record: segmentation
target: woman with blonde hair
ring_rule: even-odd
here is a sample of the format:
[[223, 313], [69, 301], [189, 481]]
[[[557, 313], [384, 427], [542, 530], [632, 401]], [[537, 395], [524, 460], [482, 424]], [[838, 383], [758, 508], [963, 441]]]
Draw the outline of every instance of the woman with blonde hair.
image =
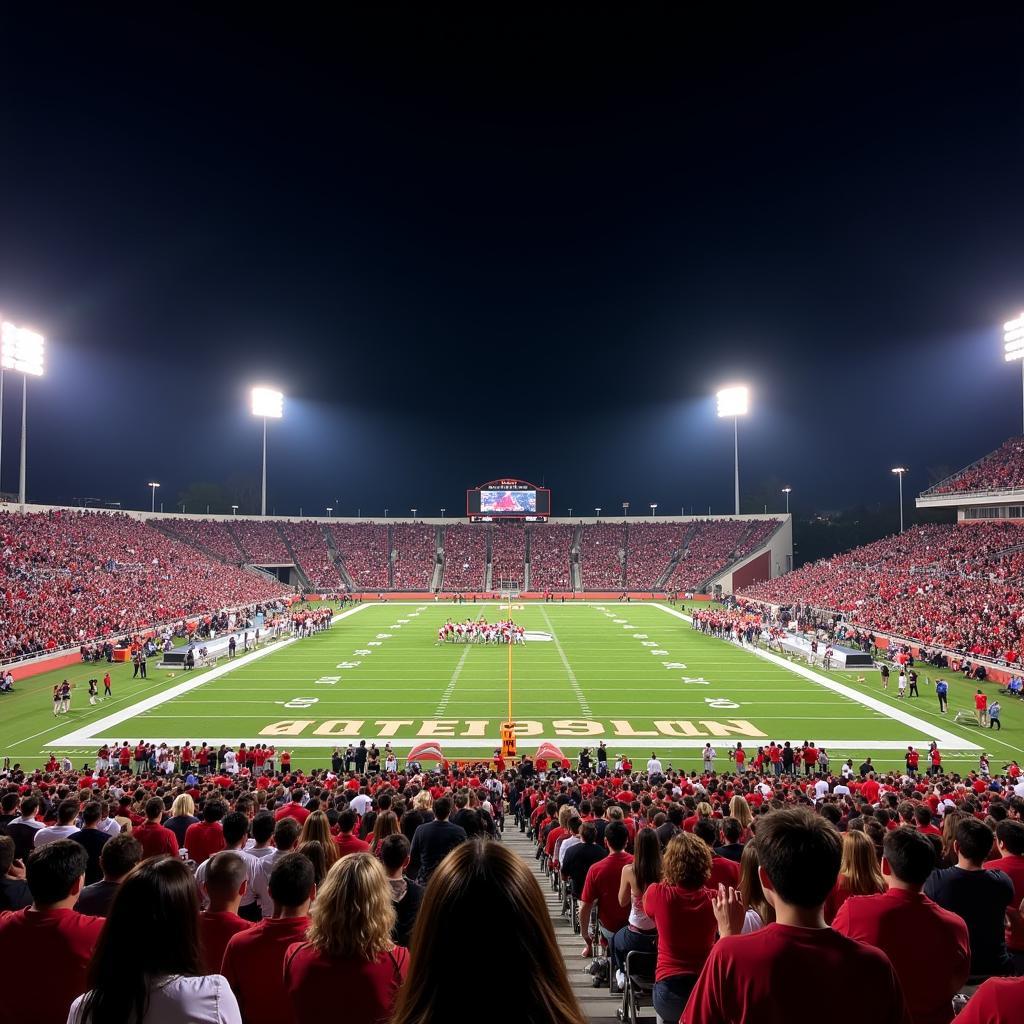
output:
[[389, 836], [400, 832], [398, 818], [394, 812], [388, 810], [380, 813], [376, 819], [370, 841], [370, 848], [372, 853], [379, 858], [382, 842]]
[[714, 891], [707, 888], [712, 868], [711, 848], [693, 833], [679, 832], [670, 840], [662, 858], [662, 879], [648, 887], [643, 898], [643, 908], [656, 924], [658, 940], [653, 1001], [658, 1018], [670, 1024], [676, 1024], [684, 1010], [691, 991], [715, 942], [717, 922], [712, 901]]
[[190, 825], [198, 823], [199, 819], [195, 814], [195, 804], [192, 796], [187, 793], [180, 793], [174, 800], [171, 807], [170, 817], [165, 822], [165, 826], [173, 831], [178, 841], [179, 850], [184, 844], [185, 833]]
[[826, 923], [830, 925], [839, 909], [851, 895], [873, 895], [885, 892], [887, 887], [881, 872], [875, 846], [869, 836], [861, 831], [849, 831], [843, 834], [842, 854], [839, 874], [832, 891], [826, 901], [824, 909]]
[[502, 990], [496, 1016], [500, 1020], [562, 1024], [587, 1024], [565, 971], [543, 892], [526, 863], [499, 842], [468, 841], [455, 848], [432, 874], [420, 909], [411, 942], [413, 952], [408, 977], [399, 997], [392, 1024], [446, 1024], [488, 1014], [486, 1005], [470, 1010], [465, 985], [441, 980], [451, 976], [452, 965], [478, 960], [484, 948], [489, 962], [501, 965], [502, 974], [515, 982]]
[[748, 843], [752, 837], [752, 829], [753, 815], [745, 796], [736, 793], [730, 800], [729, 809], [729, 815], [739, 821], [742, 830], [739, 842]]
[[326, 814], [322, 811], [317, 810], [310, 813], [303, 825], [299, 839], [300, 846], [312, 842], [318, 843], [323, 848], [325, 864], [328, 871], [339, 856], [339, 849], [331, 834], [329, 820]]
[[745, 845], [741, 856], [739, 889], [743, 904], [747, 908], [741, 934], [754, 932], [775, 921], [775, 909], [765, 896], [758, 872], [759, 864], [756, 841], [751, 841]]
[[347, 855], [333, 865], [310, 911], [311, 921], [306, 941], [289, 946], [284, 959], [284, 988], [291, 1004], [296, 1024], [322, 1024], [326, 1010], [337, 1005], [338, 996], [344, 998], [346, 1018], [366, 1024], [383, 1024], [391, 1019], [396, 998], [408, 969], [409, 951], [391, 942], [395, 915], [388, 878], [379, 861], [367, 852]]

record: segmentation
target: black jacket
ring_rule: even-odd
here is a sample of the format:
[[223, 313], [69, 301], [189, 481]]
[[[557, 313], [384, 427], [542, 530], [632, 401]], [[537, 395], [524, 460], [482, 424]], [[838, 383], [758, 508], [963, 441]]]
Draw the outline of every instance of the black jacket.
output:
[[464, 829], [447, 821], [435, 821], [422, 824], [414, 834], [410, 855], [409, 872], [421, 885], [425, 885], [436, 868], [448, 853], [467, 839], [467, 834]]

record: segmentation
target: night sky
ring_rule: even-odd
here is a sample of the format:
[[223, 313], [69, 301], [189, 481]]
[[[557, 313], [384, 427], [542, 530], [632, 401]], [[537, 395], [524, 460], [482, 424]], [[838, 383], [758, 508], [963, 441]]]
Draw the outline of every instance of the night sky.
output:
[[[981, 15], [945, 19], [935, 7], [838, 20], [788, 21], [775, 4], [763, 18], [704, 23], [649, 4], [643, 17], [586, 5], [545, 12], [510, 6], [488, 16], [437, 15], [444, 4], [322, 19], [285, 6], [263, 21], [156, 8], [157, 14], [24, 13], [7, 6], [0, 19], [0, 311], [47, 334], [49, 376], [29, 384], [29, 500], [59, 502], [87, 496], [148, 508], [147, 480], [159, 480], [166, 504], [193, 482], [258, 478], [261, 427], [247, 412], [247, 386], [268, 381], [286, 392], [286, 420], [271, 425], [270, 503], [277, 511], [379, 514], [461, 509], [465, 487], [507, 474], [549, 485], [556, 513], [657, 501], [662, 512], [732, 510], [732, 428], [714, 416], [713, 390], [740, 378], [753, 388], [754, 413], [741, 426], [741, 474], [750, 503], [791, 483], [795, 511], [895, 498], [894, 464], [909, 465], [908, 493], [1021, 432], [1021, 373], [1002, 363], [1000, 325], [1024, 305], [1024, 19]], [[18, 381], [6, 378], [1, 490], [17, 490]]]

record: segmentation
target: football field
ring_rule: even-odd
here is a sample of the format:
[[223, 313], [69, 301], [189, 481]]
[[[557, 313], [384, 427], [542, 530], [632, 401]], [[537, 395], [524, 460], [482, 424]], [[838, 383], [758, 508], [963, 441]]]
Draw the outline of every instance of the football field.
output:
[[[693, 631], [684, 610], [657, 603], [517, 603], [511, 613], [530, 639], [512, 649], [512, 696], [520, 753], [551, 739], [570, 755], [603, 739], [612, 755], [626, 752], [645, 761], [652, 750], [674, 767], [699, 767], [701, 747], [710, 739], [726, 767], [725, 751], [739, 740], [749, 749], [773, 740], [825, 746], [837, 771], [841, 759], [871, 755], [881, 767], [901, 765], [905, 745], [938, 741], [949, 769], [976, 767], [979, 751], [989, 750], [994, 768], [1021, 755], [1019, 733], [1024, 717], [1019, 701], [1005, 707], [1002, 733], [952, 723], [954, 710], [971, 707], [972, 685], [951, 676], [951, 714], [939, 715], [927, 669], [921, 672], [921, 699], [897, 701], [894, 690], [882, 692], [877, 671], [828, 672], [772, 653], [741, 648]], [[508, 605], [393, 602], [360, 604], [339, 614], [331, 630], [301, 640], [287, 639], [209, 669], [177, 674], [151, 669], [149, 680], [130, 680], [130, 669], [118, 667], [113, 700], [91, 708], [83, 696], [82, 680], [104, 669], [85, 665], [62, 671], [77, 681], [72, 711], [56, 720], [49, 712], [49, 682], [30, 680], [0, 703], [12, 710], [0, 730], [5, 755], [29, 763], [46, 751], [69, 752], [77, 763], [91, 760], [100, 742], [147, 741], [228, 743], [263, 742], [291, 750], [297, 767], [327, 766], [332, 748], [360, 739], [391, 743], [400, 754], [421, 740], [437, 740], [452, 759], [491, 756], [507, 713], [509, 652], [505, 645], [437, 643], [437, 630], [446, 620], [484, 617], [493, 621], [508, 615]]]

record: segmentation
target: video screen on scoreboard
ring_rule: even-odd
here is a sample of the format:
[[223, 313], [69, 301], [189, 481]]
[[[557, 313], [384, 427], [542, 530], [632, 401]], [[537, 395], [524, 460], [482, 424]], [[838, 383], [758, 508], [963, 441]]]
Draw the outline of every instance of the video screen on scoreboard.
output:
[[480, 513], [509, 514], [535, 514], [537, 510], [537, 492], [533, 490], [480, 490]]

